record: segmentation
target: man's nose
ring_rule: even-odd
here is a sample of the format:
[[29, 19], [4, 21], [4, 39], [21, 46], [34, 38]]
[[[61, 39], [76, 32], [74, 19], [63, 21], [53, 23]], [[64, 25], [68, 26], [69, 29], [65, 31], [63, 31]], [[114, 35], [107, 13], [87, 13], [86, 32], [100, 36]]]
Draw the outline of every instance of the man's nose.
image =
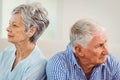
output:
[[104, 45], [103, 49], [103, 53], [104, 55], [108, 55], [109, 53], [107, 46], [108, 45]]

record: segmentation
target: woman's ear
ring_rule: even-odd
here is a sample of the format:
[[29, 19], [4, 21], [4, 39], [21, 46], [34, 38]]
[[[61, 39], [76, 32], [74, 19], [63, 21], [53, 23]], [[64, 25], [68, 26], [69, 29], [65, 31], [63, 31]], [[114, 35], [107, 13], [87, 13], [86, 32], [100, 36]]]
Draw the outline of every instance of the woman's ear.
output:
[[83, 47], [80, 45], [76, 45], [75, 47], [74, 45], [75, 54], [80, 56], [84, 56], [84, 53], [82, 51]]
[[33, 26], [27, 31], [29, 32], [27, 32], [29, 37], [32, 37], [36, 31], [36, 28], [37, 27]]

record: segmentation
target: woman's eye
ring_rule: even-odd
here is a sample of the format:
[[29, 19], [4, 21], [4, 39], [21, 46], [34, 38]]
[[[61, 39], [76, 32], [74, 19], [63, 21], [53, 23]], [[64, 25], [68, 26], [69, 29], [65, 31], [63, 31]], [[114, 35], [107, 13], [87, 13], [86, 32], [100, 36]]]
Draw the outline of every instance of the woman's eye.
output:
[[17, 25], [13, 24], [14, 27], [17, 27]]

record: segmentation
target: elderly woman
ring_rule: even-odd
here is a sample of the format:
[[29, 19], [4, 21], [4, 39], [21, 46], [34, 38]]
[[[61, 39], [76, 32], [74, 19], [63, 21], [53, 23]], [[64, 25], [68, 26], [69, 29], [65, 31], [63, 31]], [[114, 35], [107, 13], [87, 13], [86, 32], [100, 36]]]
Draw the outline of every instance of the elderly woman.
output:
[[9, 26], [7, 27], [8, 37], [8, 41], [14, 44], [3, 50], [0, 54], [0, 80], [44, 80], [46, 76], [45, 71], [46, 62], [47, 62], [45, 58], [39, 49], [36, 44], [36, 42], [40, 36], [47, 27], [49, 23], [49, 21], [47, 15], [47, 11], [38, 3], [35, 3], [31, 4], [23, 4], [15, 8], [12, 12], [12, 16], [9, 22]]

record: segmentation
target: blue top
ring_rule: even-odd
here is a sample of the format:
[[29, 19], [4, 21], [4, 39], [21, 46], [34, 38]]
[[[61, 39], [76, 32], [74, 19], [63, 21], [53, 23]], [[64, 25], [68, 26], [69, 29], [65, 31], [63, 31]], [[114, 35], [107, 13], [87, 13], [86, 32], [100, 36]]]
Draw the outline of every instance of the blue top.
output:
[[[73, 53], [72, 49], [71, 44], [69, 44], [66, 50], [57, 54], [48, 61], [46, 69], [47, 77], [48, 80], [87, 80], [86, 76], [85, 75], [85, 74], [82, 69], [78, 64]], [[107, 58], [106, 62], [100, 65], [95, 67], [93, 70], [89, 80], [120, 80], [120, 64], [119, 60], [118, 60], [114, 57], [112, 55], [108, 55]]]
[[12, 66], [13, 64], [15, 59], [15, 55], [16, 49], [14, 45], [11, 46], [3, 50], [0, 54], [0, 80], [44, 80], [45, 76], [46, 78], [45, 70], [46, 62], [47, 62], [45, 58], [42, 54], [38, 47], [36, 45], [34, 49], [28, 57], [18, 63], [12, 71], [11, 72]]

